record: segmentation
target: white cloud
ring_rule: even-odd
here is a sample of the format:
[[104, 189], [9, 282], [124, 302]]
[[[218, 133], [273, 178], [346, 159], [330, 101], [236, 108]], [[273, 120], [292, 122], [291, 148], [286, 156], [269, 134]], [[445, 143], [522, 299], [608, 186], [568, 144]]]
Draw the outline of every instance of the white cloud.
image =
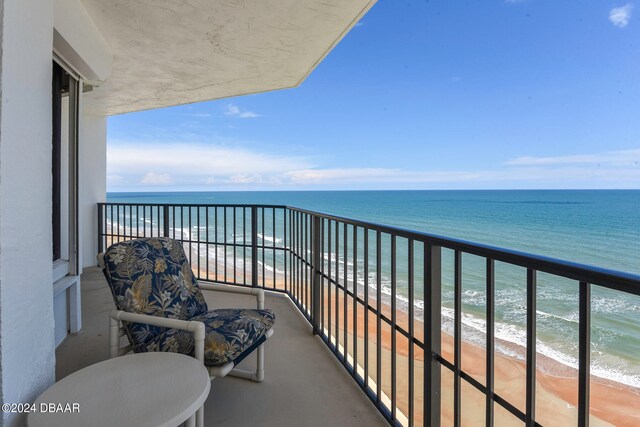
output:
[[172, 175], [198, 176], [203, 175], [225, 175], [263, 173], [278, 173], [301, 167], [308, 167], [310, 163], [306, 159], [290, 156], [284, 156], [257, 152], [239, 148], [197, 143], [139, 144], [119, 144], [110, 146], [108, 152], [109, 173], [118, 175], [122, 175], [136, 171], [152, 172], [159, 171], [170, 171]]
[[460, 171], [414, 171], [398, 169], [384, 168], [339, 168], [335, 169], [306, 169], [291, 171], [285, 174], [291, 184], [307, 184], [311, 183], [320, 184], [345, 182], [350, 183], [419, 183], [442, 182], [457, 182], [470, 180], [482, 177], [476, 173]]
[[633, 150], [613, 151], [594, 154], [569, 155], [565, 156], [545, 157], [520, 157], [508, 160], [504, 164], [508, 166], [546, 166], [569, 165], [594, 165], [617, 166], [632, 166], [640, 164], [640, 149]]
[[132, 141], [128, 141], [109, 142], [107, 156], [108, 176], [117, 177], [109, 180], [110, 187], [129, 187], [138, 185], [149, 186], [203, 186], [215, 184], [233, 185], [242, 184], [275, 182], [274, 177], [296, 169], [313, 167], [306, 158], [287, 155], [278, 155], [247, 150], [242, 148], [200, 143], [165, 143], [161, 144]]
[[413, 188], [418, 189], [441, 188], [473, 189], [508, 188], [638, 188], [640, 184], [640, 164], [630, 165], [623, 167], [610, 164], [596, 166], [592, 164], [537, 164], [524, 162], [520, 164], [512, 163], [510, 168], [498, 167], [492, 169], [473, 171], [416, 171], [398, 169], [372, 168], [316, 169], [290, 171], [286, 175], [286, 184], [302, 186], [328, 186], [332, 188]]
[[612, 8], [609, 14], [609, 19], [612, 24], [617, 27], [622, 28], [627, 26], [629, 22], [633, 8], [634, 7], [632, 3], [628, 3], [623, 6]]
[[233, 104], [228, 104], [225, 110], [225, 114], [233, 117], [244, 118], [255, 118], [260, 117], [260, 115], [256, 113], [249, 111], [243, 111], [237, 106]]
[[318, 167], [310, 158], [283, 154], [259, 152], [233, 146], [196, 143], [170, 143], [160, 144], [118, 141], [108, 143], [108, 191], [131, 190], [148, 188], [168, 190], [274, 189], [403, 189], [455, 188], [466, 189], [489, 188], [640, 188], [640, 149], [599, 153], [541, 157], [523, 156], [496, 163], [481, 170], [417, 170], [381, 167]]
[[172, 182], [170, 174], [158, 174], [154, 172], [148, 172], [140, 179], [140, 184], [145, 185], [168, 185]]

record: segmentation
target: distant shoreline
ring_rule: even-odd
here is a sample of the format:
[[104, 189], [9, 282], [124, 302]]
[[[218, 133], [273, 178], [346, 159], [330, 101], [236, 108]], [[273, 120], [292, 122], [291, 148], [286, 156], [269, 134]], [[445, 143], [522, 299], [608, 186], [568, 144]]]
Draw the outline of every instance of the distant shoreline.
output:
[[119, 195], [124, 195], [129, 196], [145, 194], [151, 194], [155, 196], [159, 194], [190, 194], [241, 193], [294, 193], [317, 192], [323, 193], [334, 192], [607, 192], [611, 191], [632, 192], [640, 192], [640, 189], [618, 188], [576, 188], [572, 189], [558, 188], [538, 188], [534, 189], [528, 188], [519, 189], [507, 188], [494, 188], [490, 189], [335, 189], [279, 190], [232, 189], [230, 190], [159, 190], [153, 191], [149, 190], [143, 191], [106, 191], [107, 198]]

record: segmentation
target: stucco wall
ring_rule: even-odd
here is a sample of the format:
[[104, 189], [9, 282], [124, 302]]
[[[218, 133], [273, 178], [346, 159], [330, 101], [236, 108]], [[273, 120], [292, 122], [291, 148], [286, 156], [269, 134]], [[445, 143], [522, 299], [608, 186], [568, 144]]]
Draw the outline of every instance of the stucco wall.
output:
[[97, 211], [96, 202], [105, 202], [106, 192], [106, 117], [83, 114], [81, 120], [79, 155], [79, 195], [80, 263], [82, 267], [97, 265], [96, 257], [97, 251]]
[[[0, 373], [3, 402], [29, 402], [53, 382], [55, 363], [52, 294], [51, 154], [51, 102], [53, 5], [51, 0], [3, 1], [2, 28], [0, 138]], [[9, 426], [21, 424], [25, 418], [14, 414], [3, 414], [3, 424]]]
[[113, 56], [111, 50], [84, 7], [79, 0], [54, 0], [54, 50], [79, 72], [85, 80], [96, 82], [106, 79], [111, 71]]

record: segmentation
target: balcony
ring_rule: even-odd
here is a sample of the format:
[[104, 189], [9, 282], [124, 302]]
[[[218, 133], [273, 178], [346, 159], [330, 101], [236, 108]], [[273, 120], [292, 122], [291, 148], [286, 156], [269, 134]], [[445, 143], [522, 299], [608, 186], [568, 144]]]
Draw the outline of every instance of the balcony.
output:
[[[640, 414], [640, 390], [591, 375], [592, 296], [604, 292], [623, 292], [634, 298], [640, 294], [640, 276], [633, 275], [407, 230], [283, 206], [247, 205], [98, 204], [98, 238], [101, 251], [113, 242], [139, 237], [168, 236], [182, 241], [198, 279], [242, 286], [257, 286], [271, 291], [267, 306], [277, 309], [278, 332], [267, 346], [268, 376], [274, 384], [282, 382], [278, 392], [270, 393], [255, 385], [220, 379], [207, 404], [207, 413], [217, 413], [216, 388], [230, 387], [222, 396], [254, 392], [257, 403], [273, 408], [279, 405], [301, 411], [298, 419], [321, 424], [328, 422], [322, 411], [333, 398], [338, 399], [333, 424], [378, 423], [384, 420], [393, 425], [634, 425]], [[538, 335], [545, 325], [538, 325], [537, 306], [539, 290], [550, 286], [574, 294], [579, 315], [576, 324], [576, 366], [551, 364], [548, 356], [540, 352]], [[496, 334], [497, 291], [506, 277], [516, 278], [523, 313], [521, 321], [525, 343], [508, 342]], [[469, 341], [469, 329], [463, 322], [466, 311], [461, 290], [475, 279], [482, 290], [482, 321], [476, 329], [476, 341]], [[106, 287], [95, 311], [102, 310], [102, 318], [112, 306]], [[214, 305], [234, 305], [232, 299], [216, 300]], [[62, 351], [81, 338], [82, 334], [65, 342]], [[290, 365], [299, 366], [299, 375], [291, 375]], [[336, 361], [343, 366], [341, 375], [335, 371]], [[106, 321], [100, 340], [106, 342]], [[251, 416], [240, 412], [224, 416]], [[327, 387], [318, 390], [316, 380]], [[66, 374], [61, 361], [60, 374]]]
[[[275, 426], [290, 425], [291, 420], [297, 420], [301, 426], [383, 426], [387, 423], [318, 338], [312, 335], [310, 326], [286, 296], [279, 294], [268, 294], [266, 300], [266, 306], [274, 310], [277, 317], [276, 332], [266, 346], [266, 380], [260, 384], [232, 377], [217, 378], [213, 380], [211, 391], [205, 406], [205, 425], [228, 426], [254, 425]], [[56, 376], [58, 380], [80, 369], [108, 358], [108, 313], [115, 308], [110, 291], [101, 271], [97, 268], [88, 268], [82, 277], [83, 330], [79, 334], [70, 336], [58, 347], [56, 354]], [[208, 305], [212, 308], [227, 307], [254, 307], [254, 300], [248, 297], [227, 294], [209, 295], [205, 292]], [[251, 358], [242, 362], [250, 367], [255, 366], [255, 361]], [[246, 401], [252, 402], [251, 410], [247, 410]]]

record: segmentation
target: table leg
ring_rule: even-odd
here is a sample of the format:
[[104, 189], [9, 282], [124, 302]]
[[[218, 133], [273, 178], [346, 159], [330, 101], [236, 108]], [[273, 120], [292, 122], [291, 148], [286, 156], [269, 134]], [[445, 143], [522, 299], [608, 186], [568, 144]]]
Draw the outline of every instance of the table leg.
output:
[[196, 413], [196, 414], [197, 422], [196, 420], [197, 427], [204, 427], [204, 407], [201, 407]]

